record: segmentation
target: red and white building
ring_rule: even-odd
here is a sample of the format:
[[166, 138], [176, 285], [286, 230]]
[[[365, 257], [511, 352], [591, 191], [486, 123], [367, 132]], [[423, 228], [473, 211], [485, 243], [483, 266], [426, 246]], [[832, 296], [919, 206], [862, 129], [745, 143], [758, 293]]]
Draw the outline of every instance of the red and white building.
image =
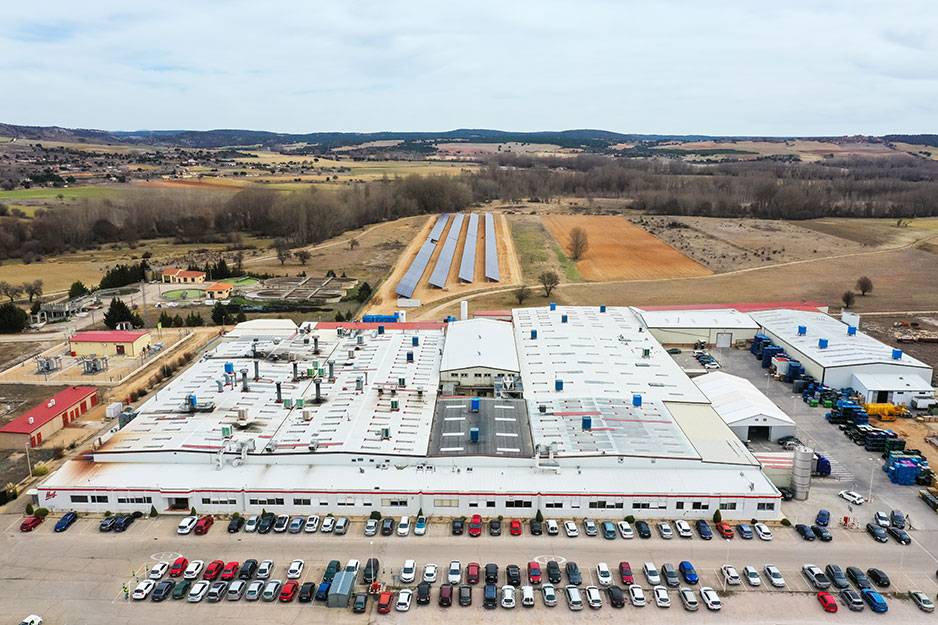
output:
[[61, 391], [43, 403], [36, 405], [0, 428], [0, 448], [9, 449], [20, 449], [26, 446], [37, 447], [58, 431], [71, 423], [99, 403], [96, 386], [76, 386]]

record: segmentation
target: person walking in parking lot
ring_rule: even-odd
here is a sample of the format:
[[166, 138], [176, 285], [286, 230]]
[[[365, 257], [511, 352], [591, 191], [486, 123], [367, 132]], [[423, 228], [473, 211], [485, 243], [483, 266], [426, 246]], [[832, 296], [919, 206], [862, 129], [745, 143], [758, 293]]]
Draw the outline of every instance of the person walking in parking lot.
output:
[[129, 589], [126, 583], [124, 583], [122, 587], [123, 593], [124, 593], [125, 601], [129, 600]]

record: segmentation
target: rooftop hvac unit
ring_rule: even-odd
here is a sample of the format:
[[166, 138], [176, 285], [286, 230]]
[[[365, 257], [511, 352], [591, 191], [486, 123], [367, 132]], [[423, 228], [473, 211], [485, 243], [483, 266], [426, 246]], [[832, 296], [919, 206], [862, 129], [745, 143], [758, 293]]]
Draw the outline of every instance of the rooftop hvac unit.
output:
[[382, 427], [381, 430], [381, 436], [382, 440], [389, 440], [391, 436], [390, 428], [388, 427]]
[[221, 429], [222, 437], [225, 439], [230, 439], [232, 436], [232, 427], [229, 425], [222, 425]]

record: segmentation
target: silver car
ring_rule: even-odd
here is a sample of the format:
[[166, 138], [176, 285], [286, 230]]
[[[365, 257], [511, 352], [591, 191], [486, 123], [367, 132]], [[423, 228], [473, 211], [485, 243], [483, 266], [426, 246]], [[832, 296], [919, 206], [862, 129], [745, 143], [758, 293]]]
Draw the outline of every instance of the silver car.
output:
[[548, 607], [555, 607], [557, 604], [557, 598], [555, 588], [552, 584], [546, 584], [542, 586], [542, 593], [544, 605]]
[[260, 580], [255, 580], [248, 584], [244, 597], [246, 601], [257, 601], [260, 597], [264, 587], [264, 582]]
[[699, 607], [699, 603], [697, 599], [696, 594], [692, 589], [683, 586], [679, 591], [679, 595], [682, 604], [687, 611], [697, 611]]

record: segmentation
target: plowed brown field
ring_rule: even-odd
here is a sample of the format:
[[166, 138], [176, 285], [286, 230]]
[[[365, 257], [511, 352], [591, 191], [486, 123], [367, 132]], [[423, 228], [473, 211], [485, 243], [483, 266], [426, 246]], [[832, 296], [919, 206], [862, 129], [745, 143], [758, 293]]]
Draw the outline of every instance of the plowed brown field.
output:
[[602, 281], [628, 279], [670, 278], [708, 275], [713, 273], [701, 264], [682, 254], [661, 240], [620, 216], [562, 215], [543, 216], [544, 224], [566, 253], [569, 249], [570, 231], [576, 227], [582, 228], [588, 236], [589, 246], [583, 258], [575, 264], [580, 275], [586, 281]]

